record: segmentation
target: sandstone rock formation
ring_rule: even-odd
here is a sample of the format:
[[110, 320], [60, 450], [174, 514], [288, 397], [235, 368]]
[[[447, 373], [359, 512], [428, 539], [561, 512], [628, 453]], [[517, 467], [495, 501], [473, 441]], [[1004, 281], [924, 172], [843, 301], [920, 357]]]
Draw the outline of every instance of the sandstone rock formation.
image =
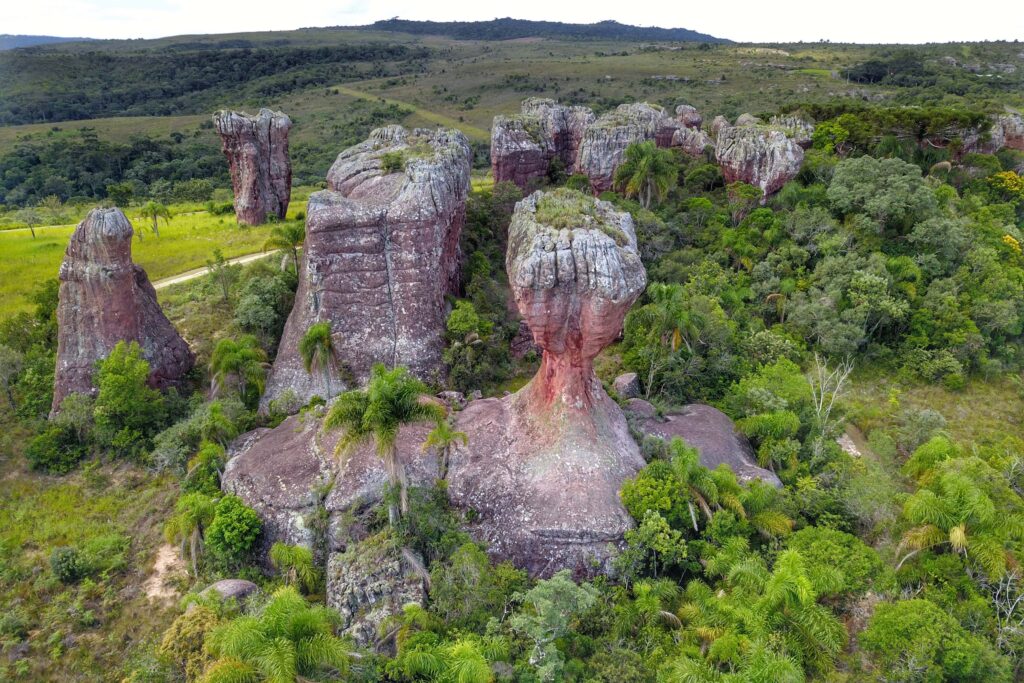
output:
[[222, 601], [232, 599], [240, 601], [251, 595], [258, 593], [260, 589], [258, 585], [250, 581], [242, 579], [223, 579], [212, 584], [199, 593], [201, 596], [205, 597], [216, 593]]
[[810, 148], [812, 143], [812, 138], [815, 128], [814, 124], [799, 116], [795, 115], [785, 115], [781, 116], [773, 116], [770, 120], [769, 125], [773, 128], [781, 131], [805, 150]]
[[611, 189], [616, 169], [621, 165], [626, 148], [633, 143], [656, 139], [663, 146], [670, 145], [674, 131], [682, 125], [668, 117], [663, 109], [646, 103], [622, 104], [599, 118], [585, 131], [579, 150], [575, 171], [586, 175], [590, 180], [591, 188], [595, 194]]
[[714, 142], [708, 134], [701, 130], [696, 128], [682, 127], [674, 131], [669, 147], [680, 148], [682, 151], [691, 156], [701, 156], [708, 146], [714, 146]]
[[991, 131], [992, 145], [995, 151], [1005, 148], [1024, 151], [1024, 117], [1018, 113], [1010, 113], [998, 116], [993, 123]]
[[[457, 445], [449, 463], [448, 490], [453, 504], [477, 513], [471, 532], [486, 544], [491, 555], [512, 561], [542, 577], [566, 567], [589, 573], [609, 557], [609, 544], [617, 544], [632, 522], [617, 497], [621, 482], [644, 465], [620, 409], [605, 393], [593, 371], [593, 358], [619, 335], [626, 311], [646, 285], [646, 276], [639, 257], [631, 218], [603, 202], [566, 190], [548, 194], [537, 192], [518, 203], [511, 223], [506, 264], [516, 302], [543, 352], [541, 368], [528, 385], [510, 397], [473, 401], [456, 416], [456, 428], [469, 434], [468, 446]], [[554, 227], [543, 222], [548, 216], [559, 215], [564, 227]]]
[[677, 436], [698, 450], [702, 466], [713, 469], [725, 463], [736, 473], [738, 481], [747, 482], [756, 478], [779, 488], [782, 483], [774, 473], [758, 466], [753, 450], [745, 437], [736, 430], [730, 418], [714, 407], [702, 404], [692, 404], [660, 417], [652, 405], [640, 399], [632, 399], [627, 402], [627, 411], [631, 413], [638, 427], [646, 434], [669, 440]]
[[717, 115], [712, 121], [710, 128], [712, 136], [717, 137], [721, 131], [731, 126], [728, 121], [723, 115]]
[[703, 118], [697, 109], [691, 105], [685, 104], [681, 104], [676, 107], [675, 112], [677, 120], [687, 128], [700, 129], [703, 122]]
[[[456, 291], [458, 283], [459, 237], [464, 223], [471, 162], [471, 150], [463, 133], [453, 130], [407, 130], [397, 125], [374, 130], [368, 140], [341, 153], [328, 173], [326, 190], [315, 193], [309, 199], [299, 287], [268, 382], [263, 405], [290, 388], [302, 399], [337, 394], [346, 387], [345, 377], [364, 380], [373, 364], [404, 365], [420, 378], [431, 379], [441, 374], [446, 310], [445, 296]], [[305, 371], [297, 346], [312, 323], [330, 322], [335, 362], [328, 374]]]
[[628, 372], [616, 377], [613, 382], [613, 387], [619, 398], [624, 399], [638, 398], [641, 394], [641, 388], [638, 375], [634, 372]]
[[563, 106], [551, 99], [539, 98], [529, 98], [522, 103], [521, 114], [495, 117], [492, 127], [491, 149], [492, 171], [495, 182], [510, 181], [523, 188], [527, 187], [534, 179], [543, 178], [547, 173], [553, 159], [559, 158], [567, 170], [574, 169], [580, 144], [585, 130], [594, 120], [594, 114], [589, 108], [576, 106]]
[[743, 113], [735, 120], [735, 126], [754, 126], [762, 123], [761, 119], [749, 113]]
[[284, 219], [290, 201], [291, 179], [291, 166], [288, 147], [288, 137], [291, 121], [287, 115], [264, 108], [256, 115], [223, 110], [216, 113], [213, 118], [216, 129], [222, 139], [222, 149], [229, 162], [234, 192], [234, 203], [237, 220], [241, 223], [256, 225], [264, 223], [268, 214]]
[[803, 149], [783, 131], [760, 125], [739, 125], [719, 128], [715, 148], [716, 159], [727, 182], [739, 181], [759, 187], [764, 193], [763, 201], [799, 173], [804, 157]]
[[137, 342], [150, 366], [149, 382], [153, 387], [163, 388], [176, 384], [193, 366], [195, 356], [163, 313], [157, 301], [156, 293], [143, 269], [131, 261], [132, 226], [120, 209], [93, 209], [76, 228], [70, 239], [59, 273], [58, 344], [52, 411], [56, 412], [64, 398], [71, 393], [93, 393], [92, 379], [96, 362], [106, 357], [119, 341]]

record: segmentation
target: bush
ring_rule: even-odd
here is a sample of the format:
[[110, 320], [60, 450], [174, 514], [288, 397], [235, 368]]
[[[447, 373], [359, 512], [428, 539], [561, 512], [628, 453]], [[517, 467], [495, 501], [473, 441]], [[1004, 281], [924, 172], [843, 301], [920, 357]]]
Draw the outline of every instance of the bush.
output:
[[161, 657], [168, 661], [189, 681], [194, 681], [199, 679], [207, 665], [212, 659], [206, 652], [203, 646], [206, 637], [220, 621], [216, 612], [207, 605], [191, 605], [189, 610], [178, 616], [164, 634], [159, 650]]
[[137, 343], [126, 344], [122, 341], [117, 344], [106, 359], [101, 361], [93, 383], [98, 389], [94, 410], [97, 441], [119, 456], [140, 459], [150, 451], [153, 436], [164, 427], [166, 412], [163, 395], [148, 385], [150, 365], [142, 356], [142, 351]]
[[445, 562], [435, 562], [431, 570], [431, 610], [443, 619], [449, 627], [476, 630], [482, 630], [493, 615], [500, 612], [513, 593], [526, 587], [527, 581], [525, 573], [506, 562], [496, 566], [491, 565], [485, 552], [473, 543], [465, 543]]
[[227, 495], [218, 502], [213, 520], [207, 530], [205, 540], [213, 552], [222, 560], [230, 564], [241, 562], [252, 549], [262, 530], [262, 524], [257, 512], [245, 505], [238, 496]]
[[26, 450], [26, 457], [32, 469], [47, 472], [53, 474], [65, 474], [74, 469], [87, 453], [87, 449], [79, 443], [73, 430], [54, 425], [47, 428], [30, 442]]
[[853, 535], [833, 529], [814, 527], [807, 527], [795, 533], [788, 539], [788, 547], [798, 551], [810, 569], [817, 567], [832, 567], [839, 570], [843, 575], [842, 588], [836, 592], [856, 595], [862, 593], [871, 587], [876, 578], [883, 573], [885, 566], [875, 551]]
[[72, 547], [57, 547], [51, 554], [49, 560], [52, 572], [57, 579], [63, 583], [68, 584], [75, 583], [85, 576], [87, 572], [86, 564], [78, 550]]

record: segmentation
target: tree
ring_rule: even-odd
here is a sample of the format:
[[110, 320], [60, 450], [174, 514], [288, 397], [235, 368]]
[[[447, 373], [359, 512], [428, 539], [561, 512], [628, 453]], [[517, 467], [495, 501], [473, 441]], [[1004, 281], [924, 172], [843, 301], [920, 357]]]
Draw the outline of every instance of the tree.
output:
[[232, 266], [224, 256], [219, 248], [213, 249], [213, 258], [207, 261], [208, 272], [211, 279], [221, 290], [223, 301], [225, 304], [229, 303], [231, 288], [238, 279], [238, 270], [236, 266]]
[[389, 518], [392, 525], [396, 524], [400, 513], [408, 512], [408, 500], [405, 467], [397, 455], [396, 444], [399, 430], [402, 425], [422, 420], [433, 420], [438, 423], [446, 417], [444, 408], [424, 398], [428, 388], [401, 366], [389, 370], [382, 364], [377, 364], [372, 368], [369, 382], [365, 390], [354, 390], [343, 393], [332, 406], [325, 420], [327, 429], [343, 428], [345, 431], [337, 446], [337, 453], [345, 454], [361, 444], [372, 441], [379, 456], [383, 459], [391, 484], [398, 487], [400, 496], [400, 510], [393, 505], [389, 506]]
[[30, 231], [32, 238], [36, 239], [35, 227], [42, 222], [42, 217], [39, 211], [34, 208], [24, 208], [17, 211], [13, 216], [14, 220], [25, 224]]
[[311, 605], [290, 585], [276, 591], [265, 606], [256, 615], [239, 617], [215, 628], [206, 639], [206, 648], [215, 658], [201, 679], [201, 683], [291, 683], [302, 680], [324, 680], [324, 675], [334, 680], [347, 672], [350, 653], [344, 642], [333, 634], [339, 619], [337, 613], [325, 606]]
[[299, 270], [298, 252], [304, 241], [305, 235], [305, 226], [300, 222], [287, 222], [273, 226], [269, 237], [263, 245], [263, 252], [273, 249], [286, 254], [290, 253], [296, 274]]
[[166, 540], [171, 543], [179, 543], [181, 557], [190, 559], [194, 578], [198, 578], [198, 560], [203, 548], [203, 539], [205, 531], [213, 521], [216, 508], [216, 500], [202, 493], [195, 492], [182, 495], [176, 503], [174, 515], [165, 523], [164, 532]]
[[306, 373], [311, 373], [318, 370], [323, 373], [327, 396], [323, 397], [328, 400], [332, 399], [331, 377], [331, 371], [335, 361], [331, 326], [329, 322], [321, 321], [310, 326], [300, 341], [298, 348]]
[[64, 217], [63, 212], [63, 203], [60, 197], [55, 194], [51, 194], [44, 197], [38, 205], [38, 209], [47, 215], [50, 224], [55, 225], [61, 223]]
[[150, 450], [152, 436], [162, 429], [166, 411], [163, 397], [160, 392], [150, 387], [148, 383], [150, 366], [142, 354], [142, 350], [136, 342], [126, 343], [121, 340], [100, 364], [93, 380], [97, 390], [94, 412], [96, 433], [100, 444], [129, 456], [140, 456]]
[[262, 523], [258, 514], [238, 497], [233, 495], [226, 495], [217, 502], [213, 517], [206, 530], [206, 539], [210, 547], [220, 559], [229, 563], [239, 563], [251, 551], [262, 530]]
[[[161, 203], [151, 200], [150, 199], [140, 210], [141, 217], [151, 220], [151, 228], [155, 236], [159, 239], [159, 221], [162, 217], [167, 223], [171, 220], [172, 216], [168, 207]], [[142, 231], [139, 231], [140, 241], [142, 238]]]
[[231, 381], [240, 397], [245, 401], [258, 400], [259, 396], [263, 392], [267, 365], [267, 354], [259, 345], [255, 337], [251, 335], [244, 335], [236, 340], [229, 338], [220, 340], [215, 348], [210, 361], [211, 385], [211, 396], [220, 395]]
[[277, 542], [273, 544], [269, 556], [271, 564], [284, 576], [287, 585], [300, 587], [307, 592], [311, 592], [315, 588], [319, 578], [313, 556], [312, 551], [305, 547]]
[[865, 214], [873, 220], [879, 232], [890, 229], [903, 235], [916, 223], [929, 217], [935, 213], [937, 206], [935, 195], [922, 175], [920, 167], [898, 159], [878, 159], [868, 156], [842, 160], [836, 167], [833, 178], [827, 190], [827, 198], [833, 210], [843, 216], [858, 213]]
[[0, 344], [0, 386], [2, 386], [4, 393], [12, 410], [15, 408], [15, 401], [12, 388], [16, 380], [24, 365], [24, 355], [21, 353], [5, 345]]
[[119, 182], [106, 185], [106, 190], [107, 196], [115, 206], [126, 207], [130, 204], [134, 196], [134, 187], [131, 182]]
[[625, 151], [623, 162], [615, 171], [614, 184], [627, 198], [638, 198], [643, 208], [649, 208], [654, 200], [661, 202], [669, 191], [676, 183], [678, 168], [669, 150], [657, 148], [653, 140], [630, 144]]
[[465, 446], [468, 442], [468, 438], [465, 432], [453, 430], [451, 420], [445, 419], [437, 422], [436, 426], [428, 435], [422, 447], [424, 451], [432, 448], [436, 449], [438, 457], [438, 470], [440, 479], [444, 479], [446, 475], [450, 452], [452, 447], [455, 443], [460, 442]]

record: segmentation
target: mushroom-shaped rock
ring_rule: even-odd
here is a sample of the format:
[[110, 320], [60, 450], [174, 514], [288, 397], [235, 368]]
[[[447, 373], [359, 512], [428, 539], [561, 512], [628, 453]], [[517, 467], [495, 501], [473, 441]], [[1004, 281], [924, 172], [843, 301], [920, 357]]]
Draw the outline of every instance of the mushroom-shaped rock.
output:
[[559, 190], [552, 193], [535, 193], [518, 203], [510, 227], [506, 264], [515, 301], [542, 351], [541, 369], [526, 387], [506, 398], [475, 400], [456, 416], [456, 427], [468, 435], [468, 445], [456, 445], [449, 464], [448, 489], [453, 504], [477, 513], [471, 532], [486, 543], [492, 556], [510, 560], [541, 577], [567, 567], [589, 574], [609, 558], [609, 545], [617, 545], [632, 522], [617, 496], [622, 482], [644, 465], [620, 409], [604, 391], [593, 370], [593, 358], [620, 333], [625, 313], [647, 283], [630, 217], [613, 206], [573, 191]]
[[194, 357], [190, 349], [161, 310], [155, 291], [143, 269], [132, 262], [131, 254], [132, 226], [120, 209], [93, 209], [73, 232], [59, 271], [58, 343], [52, 411], [56, 412], [64, 398], [71, 393], [91, 394], [94, 390], [92, 380], [96, 362], [107, 357], [118, 341], [137, 342], [150, 365], [149, 384], [161, 389], [176, 384], [193, 368]]
[[213, 118], [216, 129], [222, 139], [222, 149], [229, 162], [234, 194], [234, 203], [237, 220], [241, 223], [256, 225], [264, 223], [268, 214], [284, 219], [290, 202], [291, 168], [288, 145], [288, 136], [292, 121], [287, 115], [264, 108], [256, 115], [224, 110], [217, 112]]
[[579, 149], [576, 171], [585, 175], [590, 179], [591, 188], [595, 194], [612, 189], [615, 172], [623, 160], [626, 148], [631, 144], [648, 140], [657, 140], [664, 146], [670, 145], [675, 129], [683, 125], [669, 118], [663, 109], [646, 103], [623, 104], [598, 118], [586, 131]]
[[495, 117], [492, 127], [491, 149], [492, 171], [495, 182], [510, 181], [521, 187], [527, 187], [533, 180], [545, 177], [553, 159], [558, 158], [568, 170], [575, 166], [579, 147], [585, 130], [594, 120], [594, 113], [586, 107], [560, 105], [554, 100], [543, 98], [529, 98], [522, 103], [521, 114]]
[[741, 181], [758, 187], [762, 190], [764, 199], [776, 192], [799, 173], [804, 157], [804, 150], [782, 131], [759, 125], [745, 125], [721, 128], [717, 135], [715, 150], [716, 159], [727, 182]]
[[[465, 219], [471, 161], [471, 150], [465, 135], [455, 130], [407, 130], [397, 125], [373, 130], [368, 140], [341, 153], [327, 175], [327, 189], [311, 195], [307, 209], [306, 234], [295, 302], [284, 331], [279, 351], [267, 381], [263, 405], [290, 389], [303, 399], [332, 396], [346, 387], [346, 377], [362, 381], [375, 363], [406, 366], [421, 379], [434, 380], [443, 373], [442, 355], [447, 295], [455, 292], [458, 284], [459, 238]], [[307, 372], [298, 347], [309, 328], [320, 321], [330, 323], [334, 361], [325, 372]]]

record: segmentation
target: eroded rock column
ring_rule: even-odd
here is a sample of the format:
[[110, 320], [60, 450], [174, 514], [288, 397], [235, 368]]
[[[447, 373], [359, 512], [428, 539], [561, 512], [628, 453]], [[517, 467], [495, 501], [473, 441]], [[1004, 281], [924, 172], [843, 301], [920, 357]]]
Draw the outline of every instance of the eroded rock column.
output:
[[255, 115], [232, 111], [219, 111], [212, 118], [222, 141], [222, 149], [229, 163], [234, 193], [235, 212], [238, 222], [252, 225], [264, 224], [269, 214], [281, 219], [285, 218], [290, 199], [291, 181], [291, 166], [289, 154], [288, 136], [292, 121], [284, 113], [264, 108]]

